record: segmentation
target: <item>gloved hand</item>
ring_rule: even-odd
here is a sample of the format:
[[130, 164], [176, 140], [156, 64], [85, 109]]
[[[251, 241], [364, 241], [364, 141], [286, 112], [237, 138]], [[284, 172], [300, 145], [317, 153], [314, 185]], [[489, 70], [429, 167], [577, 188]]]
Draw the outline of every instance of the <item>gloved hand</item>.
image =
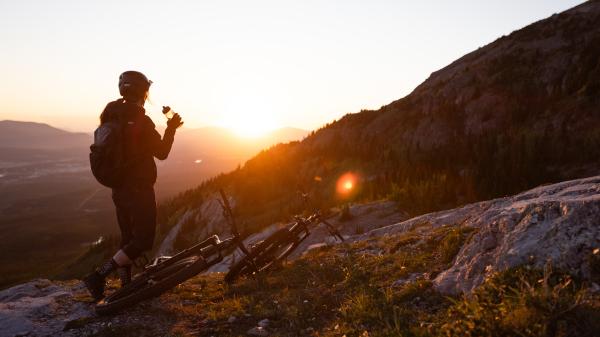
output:
[[174, 130], [182, 126], [184, 123], [182, 120], [181, 116], [177, 113], [175, 113], [172, 118], [170, 118], [167, 122], [167, 127], [172, 129]]

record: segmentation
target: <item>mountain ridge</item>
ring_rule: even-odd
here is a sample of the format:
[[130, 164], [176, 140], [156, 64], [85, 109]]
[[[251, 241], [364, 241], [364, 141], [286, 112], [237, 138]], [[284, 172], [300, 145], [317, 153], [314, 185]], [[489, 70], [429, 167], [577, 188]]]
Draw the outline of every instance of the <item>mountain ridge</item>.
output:
[[[219, 188], [229, 189], [239, 202], [240, 214], [249, 220], [251, 231], [288, 217], [297, 211], [297, 190], [311, 193], [311, 207], [329, 207], [352, 201], [389, 198], [398, 202], [400, 208], [414, 215], [515, 193], [541, 184], [594, 175], [600, 172], [600, 115], [597, 107], [600, 103], [600, 28], [600, 1], [591, 1], [527, 26], [474, 51], [432, 74], [410, 94], [380, 108], [346, 115], [313, 132], [302, 141], [275, 146], [250, 159], [239, 169], [222, 175], [188, 191], [164, 206], [161, 226], [170, 227], [165, 216], [179, 209], [191, 207], [204, 196]], [[336, 180], [346, 172], [353, 172], [358, 178], [355, 193], [343, 199], [335, 191]]]

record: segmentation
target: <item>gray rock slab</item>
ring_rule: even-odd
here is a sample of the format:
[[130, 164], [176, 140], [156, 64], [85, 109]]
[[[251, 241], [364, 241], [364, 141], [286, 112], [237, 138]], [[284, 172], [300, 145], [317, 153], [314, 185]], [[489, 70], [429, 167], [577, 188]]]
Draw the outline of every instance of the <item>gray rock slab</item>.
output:
[[43, 279], [38, 279], [6, 289], [0, 292], [0, 337], [31, 336], [61, 336], [66, 324], [71, 321], [94, 316], [93, 309], [90, 303], [81, 302], [75, 299], [79, 295], [85, 291], [81, 286], [58, 283]]

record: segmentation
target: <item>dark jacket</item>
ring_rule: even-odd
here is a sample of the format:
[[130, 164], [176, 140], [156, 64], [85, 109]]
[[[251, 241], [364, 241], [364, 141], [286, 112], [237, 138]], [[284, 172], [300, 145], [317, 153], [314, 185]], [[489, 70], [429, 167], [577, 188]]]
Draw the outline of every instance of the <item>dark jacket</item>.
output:
[[124, 187], [131, 186], [151, 186], [156, 182], [157, 174], [157, 169], [154, 161], [154, 157], [163, 160], [167, 158], [172, 146], [174, 139], [175, 129], [167, 127], [162, 138], [155, 128], [155, 125], [149, 117], [145, 115], [145, 109], [135, 104], [126, 102], [121, 99], [108, 103], [101, 118], [104, 121], [119, 121], [123, 126], [124, 157], [126, 162], [126, 177]]

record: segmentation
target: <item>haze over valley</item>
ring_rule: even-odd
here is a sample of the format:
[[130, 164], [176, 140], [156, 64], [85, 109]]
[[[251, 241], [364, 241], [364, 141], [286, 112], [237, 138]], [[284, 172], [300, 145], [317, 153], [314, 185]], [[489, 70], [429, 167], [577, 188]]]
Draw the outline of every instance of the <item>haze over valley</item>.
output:
[[[69, 132], [38, 123], [10, 121], [0, 121], [0, 249], [3, 253], [0, 258], [1, 283], [37, 274], [51, 272], [60, 264], [76, 256], [101, 235], [117, 234], [118, 228], [109, 189], [99, 184], [91, 174], [88, 157], [91, 134]], [[293, 128], [281, 128], [261, 137], [243, 138], [226, 129], [214, 127], [197, 129], [180, 129], [169, 158], [163, 162], [158, 161], [159, 175], [156, 187], [158, 201], [171, 197], [221, 172], [231, 170], [262, 149], [278, 143], [302, 139], [308, 132]], [[35, 273], [28, 271], [31, 265], [37, 265]], [[17, 256], [20, 263], [14, 263]], [[30, 250], [31, 244], [37, 248]]]

